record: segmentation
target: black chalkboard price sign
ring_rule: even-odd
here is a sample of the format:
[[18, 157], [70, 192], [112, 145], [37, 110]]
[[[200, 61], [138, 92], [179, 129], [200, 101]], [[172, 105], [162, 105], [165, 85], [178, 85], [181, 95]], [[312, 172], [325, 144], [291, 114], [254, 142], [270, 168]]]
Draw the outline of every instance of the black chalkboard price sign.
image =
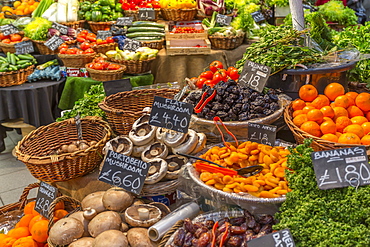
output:
[[147, 163], [137, 159], [117, 153], [111, 150], [109, 150], [105, 159], [103, 167], [100, 172], [98, 179], [103, 182], [122, 188], [128, 191], [139, 195], [143, 187], [145, 178], [146, 178], [150, 165]]
[[257, 11], [252, 13], [251, 12], [252, 17], [256, 23], [260, 22], [265, 20], [265, 18], [263, 14], [259, 11]]
[[47, 218], [48, 218], [49, 209], [50, 205], [54, 200], [57, 196], [58, 191], [55, 187], [48, 184], [44, 182], [41, 182], [38, 191], [36, 199], [35, 208], [33, 208], [43, 216]]
[[52, 28], [57, 30], [62, 34], [67, 34], [68, 32], [68, 27], [64, 25], [54, 22], [52, 24]]
[[108, 37], [112, 37], [113, 35], [112, 36], [112, 31], [108, 30], [109, 31], [98, 30], [96, 39], [106, 40]]
[[63, 39], [56, 35], [52, 36], [49, 40], [44, 43], [44, 45], [48, 47], [50, 49], [54, 51], [54, 50], [58, 49], [59, 46], [65, 42]]
[[119, 26], [131, 26], [133, 22], [133, 17], [119, 17], [116, 22], [116, 25]]
[[319, 188], [324, 190], [328, 189], [341, 188], [351, 186], [356, 187], [370, 184], [370, 168], [366, 152], [366, 148], [362, 146], [314, 152], [311, 155], [316, 176], [316, 180]]
[[155, 18], [155, 12], [153, 8], [139, 8], [139, 12], [138, 15], [140, 16], [138, 16], [140, 20], [154, 20]]
[[216, 17], [216, 23], [221, 24], [219, 25], [229, 26], [232, 20], [232, 17], [220, 14], [217, 14]]
[[136, 51], [138, 48], [142, 46], [142, 43], [139, 41], [127, 38], [126, 38], [124, 42], [124, 44], [123, 49], [126, 50]]
[[149, 124], [154, 126], [161, 127], [183, 133], [187, 133], [190, 121], [191, 115], [193, 112], [193, 107], [191, 104], [171, 99], [155, 96], [149, 120]]
[[32, 41], [28, 40], [27, 41], [23, 41], [15, 44], [14, 45], [16, 52], [15, 52], [17, 55], [22, 54], [26, 54], [33, 53], [34, 51], [34, 49]]
[[274, 146], [275, 144], [277, 127], [276, 126], [260, 124], [256, 123], [248, 123], [248, 140], [259, 143], [267, 145]]
[[3, 33], [4, 36], [7, 36], [11, 34], [19, 33], [19, 29], [18, 28], [11, 24], [6, 24], [8, 25], [4, 25], [0, 26], [0, 32]]
[[239, 83], [243, 86], [245, 86], [253, 89], [259, 92], [262, 92], [268, 79], [271, 72], [271, 68], [267, 66], [260, 64], [247, 60], [246, 60], [239, 78]]
[[247, 243], [248, 247], [295, 247], [295, 244], [292, 236], [289, 229], [286, 229], [266, 235], [252, 240]]

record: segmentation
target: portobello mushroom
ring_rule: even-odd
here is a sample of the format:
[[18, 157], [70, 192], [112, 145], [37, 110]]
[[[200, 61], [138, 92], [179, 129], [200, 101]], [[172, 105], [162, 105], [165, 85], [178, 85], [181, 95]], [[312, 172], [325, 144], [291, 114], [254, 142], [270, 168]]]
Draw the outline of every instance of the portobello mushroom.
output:
[[179, 177], [179, 173], [181, 169], [186, 163], [188, 160], [188, 159], [182, 156], [176, 155], [170, 155], [164, 160], [167, 162], [168, 166], [167, 174], [166, 174], [165, 178], [171, 180], [176, 179]]
[[147, 123], [143, 123], [132, 129], [129, 133], [129, 137], [133, 143], [134, 145], [141, 146], [149, 143], [155, 137], [156, 127], [152, 126]]
[[163, 142], [168, 146], [172, 147], [176, 147], [180, 145], [185, 139], [187, 135], [187, 133], [183, 133], [171, 130], [169, 130], [164, 132], [164, 137]]
[[166, 158], [168, 154], [168, 150], [167, 146], [162, 143], [158, 142], [156, 142], [148, 146], [147, 147], [142, 153], [141, 158], [144, 162], [148, 162], [150, 160], [154, 158], [162, 158], [162, 159]]
[[144, 123], [148, 123], [148, 122], [150, 118], [150, 114], [146, 113], [144, 114], [133, 123], [132, 128], [137, 128], [140, 124]]
[[196, 154], [200, 152], [204, 149], [206, 145], [207, 139], [206, 135], [203, 133], [197, 133], [198, 138], [198, 142], [197, 145], [194, 150], [193, 150], [191, 154]]
[[150, 165], [146, 179], [145, 178], [144, 184], [154, 184], [158, 182], [164, 178], [166, 176], [168, 168], [167, 162], [163, 159], [159, 158], [155, 158], [148, 161], [147, 161]]
[[190, 129], [189, 128], [188, 133], [183, 143], [182, 142], [179, 146], [175, 147], [172, 148], [172, 153], [176, 154], [178, 153], [189, 154], [193, 152], [193, 151], [196, 147], [198, 143], [198, 136], [196, 132], [194, 130]]
[[155, 206], [147, 204], [143, 204], [141, 205], [135, 205], [130, 207], [126, 209], [125, 214], [125, 219], [128, 224], [133, 227], [149, 227], [153, 225], [158, 222], [161, 218], [162, 217], [162, 213], [160, 209]]
[[103, 148], [104, 153], [107, 153], [108, 150], [111, 150], [118, 153], [123, 154], [127, 156], [130, 156], [133, 150], [133, 144], [131, 140], [126, 136], [119, 136], [111, 140], [105, 145], [104, 150]]
[[133, 146], [133, 150], [131, 156], [133, 157], [140, 158], [142, 154], [147, 147], [151, 145], [155, 142], [155, 139], [152, 139], [149, 143], [141, 146], [137, 146], [135, 145]]

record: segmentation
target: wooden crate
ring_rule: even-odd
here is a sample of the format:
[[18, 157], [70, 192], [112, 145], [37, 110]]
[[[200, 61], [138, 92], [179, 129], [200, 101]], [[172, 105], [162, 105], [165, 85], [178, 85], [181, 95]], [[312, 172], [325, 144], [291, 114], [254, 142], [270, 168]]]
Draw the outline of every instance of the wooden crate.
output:
[[[198, 39], [203, 39], [201, 40], [207, 39], [208, 35], [207, 31], [206, 31], [200, 21], [187, 21], [177, 22], [171, 21], [166, 25], [165, 30], [165, 36], [166, 40], [179, 40]], [[174, 25], [183, 26], [188, 26], [203, 30], [203, 32], [199, 33], [171, 33], [170, 30], [172, 30]], [[186, 25], [181, 25], [181, 23], [188, 24]]]
[[[191, 39], [193, 40], [167, 40], [166, 43], [166, 49], [167, 55], [203, 55], [210, 54], [211, 52], [211, 44], [209, 40], [207, 39], [201, 40], [195, 39]], [[193, 47], [197, 45], [205, 46], [207, 47]]]

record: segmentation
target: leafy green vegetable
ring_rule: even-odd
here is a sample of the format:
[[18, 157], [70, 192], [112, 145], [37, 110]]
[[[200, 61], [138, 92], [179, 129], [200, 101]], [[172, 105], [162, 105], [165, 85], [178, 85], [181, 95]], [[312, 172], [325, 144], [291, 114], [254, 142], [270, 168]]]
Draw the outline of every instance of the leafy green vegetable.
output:
[[280, 7], [284, 7], [289, 6], [289, 0], [266, 0], [266, 2], [269, 6], [273, 6], [275, 5]]
[[331, 246], [352, 247], [356, 246], [361, 247], [369, 246], [370, 240], [370, 186], [364, 186], [357, 188], [350, 187], [338, 189], [326, 190], [320, 190], [317, 185], [311, 157], [313, 150], [310, 146], [312, 140], [306, 139], [303, 144], [294, 149], [290, 149], [291, 155], [288, 156], [288, 167], [294, 171], [286, 174], [289, 187], [293, 190], [287, 194], [286, 200], [282, 205], [280, 212], [275, 215], [279, 222], [273, 228], [278, 230], [289, 228], [292, 233], [296, 246], [301, 247], [327, 247]]
[[35, 17], [33, 21], [26, 25], [24, 29], [25, 35], [27, 37], [33, 40], [36, 40], [45, 41], [47, 38], [48, 29], [51, 28], [52, 24], [53, 23], [41, 17]]
[[326, 21], [332, 22], [336, 22], [341, 25], [347, 26], [352, 25], [356, 25], [357, 23], [357, 15], [356, 17], [355, 11], [348, 7], [344, 6], [342, 1], [338, 1], [332, 0], [320, 6], [319, 5], [319, 10], [318, 12], [322, 14]]
[[230, 25], [236, 30], [241, 29], [246, 32], [250, 30], [253, 26], [254, 25], [254, 21], [251, 15], [251, 13], [255, 12], [260, 10], [260, 6], [253, 2], [246, 4], [237, 4], [238, 14], [233, 20]]

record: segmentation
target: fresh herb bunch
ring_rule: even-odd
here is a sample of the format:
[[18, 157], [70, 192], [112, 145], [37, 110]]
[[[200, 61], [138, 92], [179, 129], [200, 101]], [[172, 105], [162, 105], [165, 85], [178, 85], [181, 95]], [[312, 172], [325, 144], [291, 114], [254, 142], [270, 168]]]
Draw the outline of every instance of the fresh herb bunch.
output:
[[288, 157], [288, 167], [294, 171], [286, 174], [287, 180], [292, 191], [287, 194], [286, 201], [281, 205], [280, 212], [276, 214], [279, 223], [273, 227], [278, 230], [289, 228], [293, 235], [296, 246], [301, 247], [325, 247], [330, 246], [353, 247], [355, 246], [362, 247], [368, 246], [370, 242], [370, 186], [364, 186], [357, 188], [350, 187], [330, 190], [320, 190], [317, 185], [311, 157], [313, 150], [310, 146], [311, 140], [307, 139], [295, 149], [290, 149], [291, 154]]
[[302, 35], [308, 31], [304, 31], [298, 32], [290, 27], [282, 26], [277, 27], [269, 25], [259, 31], [260, 40], [252, 44], [246, 50], [243, 56], [243, 58], [236, 63], [236, 67], [241, 74], [245, 61], [248, 60], [271, 67], [271, 75], [285, 69], [293, 68], [298, 64], [309, 64], [323, 62], [322, 55], [313, 49], [299, 44], [303, 42]]
[[266, 0], [266, 2], [269, 6], [273, 6], [275, 5], [280, 7], [284, 7], [289, 6], [289, 0]]
[[104, 89], [102, 84], [98, 84], [96, 85], [92, 85], [89, 90], [89, 91], [84, 94], [84, 97], [76, 101], [74, 106], [72, 110], [67, 112], [63, 115], [64, 116], [59, 118], [55, 121], [62, 121], [77, 116], [79, 113], [81, 118], [87, 116], [98, 116], [104, 118], [105, 118], [105, 113], [98, 107], [98, 103], [102, 102], [105, 97], [105, 94]]
[[344, 6], [342, 1], [338, 1], [332, 0], [320, 6], [319, 5], [319, 10], [318, 12], [322, 14], [324, 17], [326, 21], [332, 22], [336, 22], [341, 25], [348, 26], [357, 24], [357, 15], [356, 17], [355, 11], [348, 7]]

